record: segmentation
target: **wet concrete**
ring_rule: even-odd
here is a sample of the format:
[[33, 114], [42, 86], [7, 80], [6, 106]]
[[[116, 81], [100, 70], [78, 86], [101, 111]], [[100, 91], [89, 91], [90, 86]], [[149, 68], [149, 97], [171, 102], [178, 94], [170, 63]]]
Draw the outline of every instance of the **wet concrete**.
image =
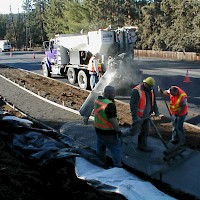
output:
[[[168, 160], [169, 161], [164, 161], [164, 152], [166, 148], [163, 144], [159, 138], [149, 136], [148, 141], [149, 146], [153, 147], [153, 152], [146, 152], [140, 151], [137, 147], [137, 135], [135, 136], [129, 136], [123, 139], [123, 162], [124, 166], [132, 169], [151, 178], [153, 180], [158, 180], [169, 185], [172, 189], [178, 190], [186, 194], [190, 194], [194, 196], [198, 199], [200, 199], [200, 155], [199, 151], [194, 150], [187, 148], [181, 153], [175, 157]], [[60, 129], [61, 133], [71, 138], [77, 142], [89, 146], [95, 150], [96, 146], [96, 136], [93, 121], [89, 121], [89, 125], [84, 125], [83, 122], [78, 120], [78, 121], [69, 122], [64, 124]], [[168, 149], [174, 147], [174, 145], [168, 145]], [[110, 152], [107, 152], [107, 156], [111, 158]]]

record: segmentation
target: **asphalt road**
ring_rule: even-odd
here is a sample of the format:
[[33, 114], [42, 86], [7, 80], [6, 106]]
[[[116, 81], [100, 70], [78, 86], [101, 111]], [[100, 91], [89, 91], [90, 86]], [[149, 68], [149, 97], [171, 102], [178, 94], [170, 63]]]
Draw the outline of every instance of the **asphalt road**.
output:
[[[189, 113], [187, 118], [187, 122], [195, 125], [200, 126], [200, 92], [199, 88], [200, 82], [200, 62], [196, 61], [181, 61], [165, 60], [154, 58], [138, 58], [138, 57], [134, 59], [135, 66], [141, 70], [142, 74], [142, 78], [149, 76], [153, 76], [156, 81], [156, 85], [158, 85], [164, 89], [168, 89], [172, 85], [177, 85], [186, 91], [188, 95], [189, 109]], [[41, 61], [44, 56], [44, 52], [37, 52], [31, 51], [29, 52], [14, 52], [10, 53], [8, 52], [4, 52], [0, 53], [0, 64], [2, 64], [31, 71], [42, 75], [41, 65]], [[157, 93], [157, 100], [160, 112], [167, 116], [169, 116], [165, 103], [162, 97]], [[118, 98], [124, 101], [129, 103], [129, 96], [123, 96]], [[67, 78], [56, 76], [58, 77], [54, 76], [55, 79], [62, 81], [67, 82]]]

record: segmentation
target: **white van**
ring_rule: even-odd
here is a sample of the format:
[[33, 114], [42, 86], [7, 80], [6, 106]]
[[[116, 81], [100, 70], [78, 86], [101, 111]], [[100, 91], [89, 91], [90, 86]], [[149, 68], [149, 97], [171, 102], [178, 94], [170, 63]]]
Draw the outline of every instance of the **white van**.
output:
[[10, 40], [0, 40], [0, 52], [6, 51], [10, 51], [12, 47], [10, 42], [8, 41]]

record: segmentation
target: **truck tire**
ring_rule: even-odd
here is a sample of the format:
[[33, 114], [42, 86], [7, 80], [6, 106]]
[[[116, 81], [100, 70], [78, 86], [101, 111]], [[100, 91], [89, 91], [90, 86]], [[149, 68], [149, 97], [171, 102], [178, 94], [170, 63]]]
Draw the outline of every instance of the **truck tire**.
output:
[[89, 87], [89, 79], [87, 74], [82, 70], [81, 69], [78, 73], [78, 84], [81, 89], [88, 89]]
[[67, 72], [67, 76], [69, 83], [73, 85], [74, 84], [77, 82], [77, 76], [76, 72], [74, 68], [68, 68]]
[[43, 75], [46, 77], [51, 77], [51, 74], [46, 64], [47, 63], [43, 63], [42, 65]]

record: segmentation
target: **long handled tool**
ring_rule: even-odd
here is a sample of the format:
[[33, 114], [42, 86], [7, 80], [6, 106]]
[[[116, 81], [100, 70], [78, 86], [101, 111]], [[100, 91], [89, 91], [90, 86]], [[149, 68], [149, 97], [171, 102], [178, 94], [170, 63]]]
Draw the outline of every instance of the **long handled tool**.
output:
[[[174, 146], [170, 148], [169, 148], [165, 151], [163, 152], [165, 156], [164, 156], [163, 160], [164, 158], [164, 161], [169, 161], [167, 160], [173, 159], [178, 155], [179, 155], [186, 150], [186, 148], [182, 146], [178, 145], [179, 146]], [[169, 107], [165, 98], [164, 99], [164, 95], [162, 95], [164, 101], [167, 109], [171, 118], [172, 118], [172, 115], [170, 111]], [[177, 125], [174, 121], [171, 120], [174, 127], [176, 129], [172, 131], [176, 131], [177, 134], [179, 134], [179, 131]], [[158, 85], [158, 90], [160, 90], [160, 88]]]
[[168, 148], [169, 150], [169, 148], [166, 142], [163, 138], [156, 126], [150, 116], [149, 118], [150, 122], [158, 135], [161, 141], [167, 150]]
[[164, 151], [163, 152], [164, 155], [163, 160], [168, 162], [169, 161], [173, 159], [175, 159], [175, 157], [179, 155], [180, 157], [181, 155], [186, 149], [185, 147], [181, 146], [168, 146], [168, 143], [165, 142], [162, 136], [156, 126], [151, 118], [151, 117], [149, 118], [150, 122], [154, 128], [158, 135], [160, 139], [164, 146], [165, 146], [166, 150]]
[[[171, 118], [171, 121], [174, 127], [176, 132], [178, 133], [179, 131], [176, 124], [175, 123], [172, 119], [172, 115], [170, 111], [169, 107], [165, 98], [163, 94], [162, 96], [164, 101], [167, 109]], [[158, 85], [158, 90], [162, 90], [161, 89]]]
[[[171, 118], [172, 116], [172, 115], [170, 111], [169, 107], [165, 98], [163, 94], [162, 95], [163, 99], [167, 109], [170, 116]], [[158, 85], [158, 90], [162, 90], [161, 89]]]
[[165, 104], [170, 115], [171, 118], [172, 116], [172, 115], [170, 111], [169, 107], [165, 98], [164, 97], [163, 95], [163, 99], [165, 103]]
[[[170, 111], [169, 107], [165, 98], [163, 94], [162, 96], [164, 101], [167, 109], [171, 118], [172, 118], [172, 115]], [[175, 130], [178, 134], [178, 132], [179, 131], [176, 124], [171, 120], [175, 129]], [[159, 86], [158, 85], [158, 90], [161, 90]]]

